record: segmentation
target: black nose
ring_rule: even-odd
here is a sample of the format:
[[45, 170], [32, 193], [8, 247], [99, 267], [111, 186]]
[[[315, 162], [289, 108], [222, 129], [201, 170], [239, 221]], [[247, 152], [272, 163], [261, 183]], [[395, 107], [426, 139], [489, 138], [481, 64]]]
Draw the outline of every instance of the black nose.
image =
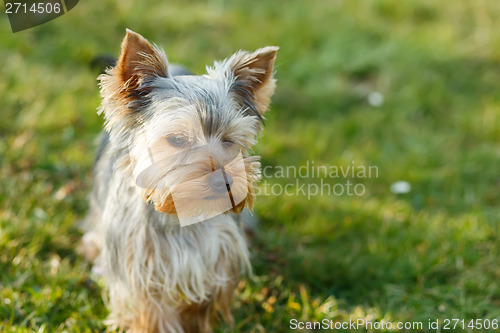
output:
[[221, 170], [221, 172], [218, 171], [211, 174], [209, 178], [209, 183], [210, 187], [214, 192], [218, 193], [222, 193], [226, 192], [230, 190], [233, 183], [233, 179], [232, 178], [228, 173], [223, 170]]

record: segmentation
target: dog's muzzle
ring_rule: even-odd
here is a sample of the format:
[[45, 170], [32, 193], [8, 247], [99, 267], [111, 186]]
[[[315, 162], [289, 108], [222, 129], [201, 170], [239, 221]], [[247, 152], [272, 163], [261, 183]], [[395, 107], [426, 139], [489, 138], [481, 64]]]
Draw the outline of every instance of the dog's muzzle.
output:
[[230, 174], [221, 169], [221, 172], [215, 172], [210, 175], [208, 181], [210, 187], [213, 192], [217, 193], [222, 193], [229, 192], [233, 183], [233, 180]]

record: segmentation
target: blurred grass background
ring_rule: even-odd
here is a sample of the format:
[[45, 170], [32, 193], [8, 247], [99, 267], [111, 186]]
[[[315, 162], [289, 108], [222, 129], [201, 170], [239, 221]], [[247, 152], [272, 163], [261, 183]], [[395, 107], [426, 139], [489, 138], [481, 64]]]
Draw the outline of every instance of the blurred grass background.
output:
[[[81, 235], [75, 223], [85, 215], [95, 146], [93, 142], [103, 123], [96, 111], [99, 101], [95, 70], [88, 66], [93, 57], [104, 52], [117, 55], [126, 26], [165, 48], [169, 59], [202, 74], [205, 65], [228, 56], [238, 49], [252, 50], [265, 45], [280, 45], [276, 66], [278, 85], [263, 137], [256, 148], [265, 166], [304, 165], [308, 159], [318, 165], [371, 165], [379, 167], [379, 178], [356, 180], [366, 186], [365, 196], [270, 196], [257, 197], [256, 212], [262, 223], [252, 248], [256, 279], [240, 282], [235, 309], [235, 328], [219, 323], [218, 332], [288, 332], [290, 319], [347, 321], [352, 318], [392, 321], [422, 321], [450, 318], [500, 318], [499, 218], [500, 106], [500, 1], [480, 0], [434, 1], [430, 0], [300, 1], [223, 0], [201, 1], [83, 1], [64, 17], [27, 31], [11, 34], [6, 15], [0, 17], [0, 330], [4, 332], [103, 332], [106, 310], [101, 300], [102, 284], [91, 277], [90, 268], [74, 251]], [[413, 185], [410, 193], [397, 195], [390, 192], [390, 185], [401, 179]], [[385, 102], [376, 108], [367, 102], [369, 94], [382, 93]], [[289, 180], [265, 179], [271, 185]]]

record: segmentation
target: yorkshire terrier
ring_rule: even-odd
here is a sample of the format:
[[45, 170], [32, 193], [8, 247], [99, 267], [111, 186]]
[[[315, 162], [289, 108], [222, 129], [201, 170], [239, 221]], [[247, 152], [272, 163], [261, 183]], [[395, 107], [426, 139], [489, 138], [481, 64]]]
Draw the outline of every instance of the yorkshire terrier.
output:
[[233, 322], [230, 310], [232, 299], [240, 274], [250, 270], [249, 256], [246, 242], [235, 216], [247, 208], [251, 210], [254, 198], [253, 186], [260, 176], [259, 158], [250, 154], [263, 125], [263, 117], [275, 88], [273, 67], [278, 47], [265, 47], [251, 53], [241, 51], [207, 69], [207, 75], [188, 75], [178, 67], [169, 66], [165, 52], [135, 32], [127, 30], [117, 64], [99, 77], [102, 101], [99, 111], [105, 117], [105, 129], [94, 167], [94, 179], [82, 248], [86, 257], [100, 267], [109, 296], [107, 301], [110, 312], [107, 323], [111, 328], [134, 332], [211, 332], [212, 321], [220, 314], [229, 323]]

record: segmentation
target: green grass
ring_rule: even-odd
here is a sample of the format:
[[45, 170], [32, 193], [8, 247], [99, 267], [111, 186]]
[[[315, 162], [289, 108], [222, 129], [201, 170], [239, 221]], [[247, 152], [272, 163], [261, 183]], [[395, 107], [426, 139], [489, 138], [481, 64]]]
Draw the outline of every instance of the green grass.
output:
[[[367, 193], [361, 196], [258, 196], [255, 210], [261, 221], [258, 238], [251, 244], [256, 279], [241, 281], [235, 306], [235, 329], [220, 323], [218, 332], [289, 332], [289, 319], [347, 321], [352, 318], [392, 321], [420, 321], [452, 319], [500, 319], [499, 216], [500, 150], [500, 2], [483, 0], [434, 1], [430, 0], [302, 1], [121, 1], [84, 1], [58, 20], [12, 35], [5, 14], [0, 20], [0, 330], [4, 332], [103, 332], [107, 311], [102, 303], [103, 283], [90, 276], [90, 265], [74, 252], [81, 235], [76, 223], [86, 214], [95, 139], [102, 126], [102, 118], [96, 115], [99, 98], [95, 79], [98, 74], [87, 65], [97, 53], [117, 53], [126, 26], [164, 47], [171, 61], [185, 64], [200, 74], [215, 59], [222, 59], [238, 49], [252, 50], [265, 45], [280, 45], [277, 63], [278, 86], [263, 136], [256, 149], [265, 166], [302, 166], [308, 160], [325, 166], [369, 165], [378, 166], [379, 178], [349, 180], [364, 184]], [[412, 192], [398, 196], [390, 192], [390, 185], [401, 179], [412, 184]], [[385, 104], [376, 108], [367, 103], [367, 94], [377, 91], [385, 96]], [[295, 183], [295, 179], [267, 178], [267, 185]], [[303, 184], [318, 184], [320, 179], [298, 179]], [[326, 179], [331, 185], [346, 179]]]

